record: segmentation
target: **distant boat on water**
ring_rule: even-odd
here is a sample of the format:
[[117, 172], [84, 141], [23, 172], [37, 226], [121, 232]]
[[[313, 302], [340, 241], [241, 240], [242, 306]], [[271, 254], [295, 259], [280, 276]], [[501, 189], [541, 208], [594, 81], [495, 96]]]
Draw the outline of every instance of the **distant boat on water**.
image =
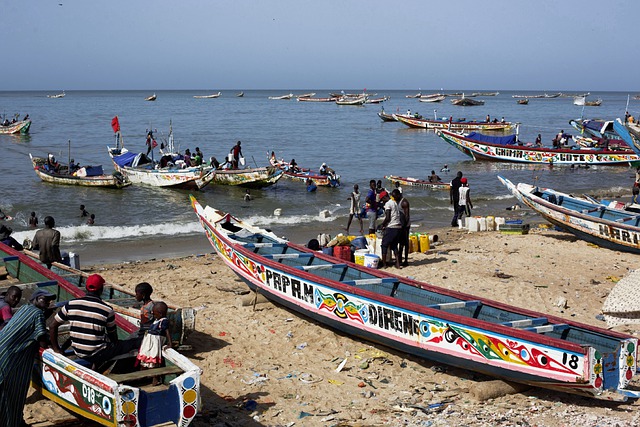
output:
[[217, 98], [221, 96], [221, 92], [219, 92], [215, 94], [205, 95], [194, 95], [193, 97], [197, 99], [206, 99]]
[[242, 97], [244, 96], [244, 92], [242, 91], [238, 93], [237, 92], [236, 97]]
[[158, 98], [157, 97], [155, 93], [154, 94], [145, 98], [146, 101], [154, 101]]
[[47, 95], [47, 99], [48, 98], [56, 99], [65, 97], [66, 96], [64, 89], [61, 93], [52, 95], [50, 94]]

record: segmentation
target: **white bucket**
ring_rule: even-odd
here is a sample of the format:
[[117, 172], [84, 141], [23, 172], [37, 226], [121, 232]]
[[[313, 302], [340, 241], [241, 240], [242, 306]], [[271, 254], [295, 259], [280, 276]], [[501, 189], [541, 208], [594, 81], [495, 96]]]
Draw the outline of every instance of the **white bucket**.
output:
[[503, 217], [497, 217], [495, 218], [496, 230], [500, 230], [500, 226], [505, 224], [505, 218]]
[[365, 267], [377, 269], [379, 261], [380, 258], [376, 255], [370, 254], [365, 254], [364, 257], [364, 265]]
[[479, 217], [478, 220], [479, 226], [479, 230], [482, 231], [487, 231], [487, 222], [485, 217]]
[[369, 254], [369, 251], [366, 249], [359, 249], [354, 252], [354, 262], [359, 265], [364, 265], [365, 260], [365, 255]]

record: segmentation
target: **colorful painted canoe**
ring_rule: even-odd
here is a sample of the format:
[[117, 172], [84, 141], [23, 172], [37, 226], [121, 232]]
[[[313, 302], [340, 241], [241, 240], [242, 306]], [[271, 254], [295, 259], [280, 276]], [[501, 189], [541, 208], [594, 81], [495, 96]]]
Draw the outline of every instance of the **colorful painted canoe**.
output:
[[577, 197], [547, 188], [543, 188], [523, 183], [514, 184], [508, 179], [498, 176], [500, 180], [519, 201], [541, 215], [544, 219], [584, 240], [600, 246], [615, 250], [640, 254], [640, 211], [633, 211], [625, 210], [625, 204], [616, 201], [608, 202], [601, 202], [594, 199]]
[[[134, 355], [114, 360], [109, 370], [102, 373], [89, 369], [82, 360], [76, 360], [75, 356], [58, 354], [49, 349], [40, 350], [31, 384], [46, 397], [79, 416], [106, 426], [121, 427], [127, 426], [139, 427], [170, 423], [183, 427], [189, 426], [200, 409], [200, 382], [201, 370], [188, 359], [173, 349], [162, 350], [166, 366], [141, 371], [133, 367]], [[0, 244], [0, 265], [4, 265], [13, 277], [6, 285], [14, 285], [18, 282], [50, 291], [57, 296], [56, 301], [62, 302], [85, 295], [83, 290], [24, 254]], [[117, 314], [116, 319], [119, 338], [125, 339], [139, 328]], [[156, 386], [151, 385], [153, 376], [162, 376], [162, 383]], [[22, 294], [26, 299], [31, 293], [28, 286]]]
[[624, 150], [602, 149], [594, 148], [584, 149], [536, 147], [531, 143], [519, 145], [516, 140], [516, 134], [502, 137], [489, 136], [478, 133], [463, 134], [443, 130], [438, 130], [437, 134], [448, 143], [475, 160], [536, 164], [573, 165], [627, 166], [635, 164], [640, 161], [640, 156], [629, 149]]
[[404, 177], [392, 175], [388, 175], [384, 177], [393, 184], [398, 183], [404, 186], [412, 186], [424, 188], [434, 190], [450, 190], [450, 184], [442, 182], [431, 182], [427, 180], [423, 180], [415, 178], [409, 177]]
[[11, 123], [5, 126], [0, 123], [0, 134], [28, 134], [31, 124], [31, 120], [23, 120], [21, 121], [16, 121], [15, 123]]
[[131, 182], [119, 172], [109, 175], [102, 173], [102, 166], [90, 167], [85, 168], [97, 169], [99, 171], [97, 175], [87, 176], [83, 176], [71, 175], [67, 173], [68, 169], [68, 165], [61, 165], [58, 173], [50, 171], [45, 168], [46, 158], [34, 157], [29, 153], [35, 173], [42, 181], [54, 184], [70, 185], [119, 189], [131, 185]]
[[419, 118], [414, 116], [399, 114], [394, 114], [395, 119], [410, 127], [416, 128], [435, 129], [446, 129], [456, 131], [463, 131], [463, 132], [479, 130], [484, 131], [495, 131], [506, 132], [511, 130], [514, 126], [514, 124], [510, 122], [499, 122], [495, 123], [491, 122], [483, 122], [447, 119], [431, 119]]
[[199, 181], [213, 168], [206, 166], [200, 166], [184, 168], [180, 168], [176, 166], [170, 166], [162, 168], [158, 167], [158, 162], [154, 161], [146, 156], [142, 153], [135, 153], [129, 152], [125, 147], [117, 148], [107, 147], [110, 156], [113, 162], [115, 170], [125, 176], [134, 184], [140, 184], [159, 187], [203, 188], [209, 181]]
[[250, 288], [287, 308], [351, 335], [373, 341], [427, 359], [533, 386], [604, 399], [625, 400], [629, 397], [638, 398], [640, 394], [627, 388], [636, 371], [638, 339], [631, 336], [512, 306], [480, 297], [465, 294], [341, 260], [293, 243], [211, 207], [202, 207], [191, 195], [191, 203], [208, 239], [221, 258]]

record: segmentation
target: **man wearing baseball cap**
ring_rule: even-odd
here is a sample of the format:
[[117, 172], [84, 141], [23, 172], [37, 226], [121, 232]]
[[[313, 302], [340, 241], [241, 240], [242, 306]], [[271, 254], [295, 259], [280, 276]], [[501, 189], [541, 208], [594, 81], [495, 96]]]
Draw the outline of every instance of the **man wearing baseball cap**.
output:
[[61, 324], [69, 321], [70, 329], [71, 348], [77, 356], [90, 362], [96, 367], [118, 355], [127, 353], [139, 347], [141, 339], [137, 338], [122, 341], [118, 340], [114, 310], [102, 300], [101, 296], [105, 282], [104, 278], [97, 274], [91, 274], [86, 281], [86, 296], [69, 301], [63, 306], [55, 316], [50, 329], [52, 348], [55, 352], [61, 353], [58, 343], [58, 329]]

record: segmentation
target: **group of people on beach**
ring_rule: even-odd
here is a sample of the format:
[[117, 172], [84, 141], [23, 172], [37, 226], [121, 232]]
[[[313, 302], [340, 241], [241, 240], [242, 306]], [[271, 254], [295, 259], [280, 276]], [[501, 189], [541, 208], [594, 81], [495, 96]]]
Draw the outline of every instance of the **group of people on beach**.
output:
[[[167, 316], [168, 306], [163, 302], [150, 299], [154, 288], [146, 281], [135, 286], [135, 298], [140, 309], [140, 329], [125, 340], [118, 339], [114, 310], [101, 299], [106, 280], [96, 273], [85, 278], [86, 295], [64, 303], [54, 316], [48, 332], [45, 320], [52, 315], [56, 307], [53, 303], [57, 296], [42, 287], [32, 293], [27, 304], [17, 307], [22, 298], [23, 291], [18, 286], [11, 286], [0, 299], [0, 425], [11, 427], [24, 427], [23, 412], [35, 359], [39, 348], [50, 348], [57, 353], [72, 354], [78, 363], [88, 365], [91, 369], [98, 370], [115, 357], [137, 350], [136, 363], [141, 370], [160, 366], [162, 362], [162, 350], [171, 347], [172, 343]], [[69, 324], [69, 340], [59, 345], [59, 331], [62, 324]], [[157, 385], [161, 378], [154, 376], [152, 385]]]
[[[408, 265], [410, 220], [410, 203], [403, 195], [399, 184], [389, 193], [382, 185], [382, 181], [370, 180], [369, 189], [362, 206], [360, 204], [361, 195], [358, 184], [355, 184], [349, 197], [350, 207], [348, 222], [345, 229], [348, 233], [354, 217], [358, 220], [360, 227], [360, 234], [364, 233], [363, 219], [368, 219], [368, 234], [374, 234], [378, 231], [382, 236], [381, 252], [382, 256], [380, 265], [381, 269], [387, 266], [388, 258], [387, 254], [390, 250], [394, 255], [396, 269]], [[376, 226], [377, 218], [383, 218], [382, 224]], [[401, 259], [404, 252], [404, 263]]]

